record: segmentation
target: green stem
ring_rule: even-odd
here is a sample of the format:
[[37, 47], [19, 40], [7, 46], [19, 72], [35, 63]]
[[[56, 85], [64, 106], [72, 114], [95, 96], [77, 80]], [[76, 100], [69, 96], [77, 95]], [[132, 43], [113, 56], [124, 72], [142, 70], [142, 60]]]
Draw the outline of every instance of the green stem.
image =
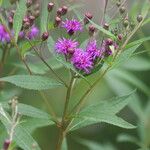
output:
[[65, 137], [67, 133], [66, 131], [67, 125], [67, 121], [66, 123], [68, 109], [70, 97], [76, 80], [76, 77], [75, 79], [72, 73], [71, 76], [72, 74], [69, 86], [67, 89], [66, 98], [64, 109], [62, 118], [61, 125], [59, 133], [59, 137], [58, 142], [56, 146], [56, 150], [61, 150], [62, 144]]

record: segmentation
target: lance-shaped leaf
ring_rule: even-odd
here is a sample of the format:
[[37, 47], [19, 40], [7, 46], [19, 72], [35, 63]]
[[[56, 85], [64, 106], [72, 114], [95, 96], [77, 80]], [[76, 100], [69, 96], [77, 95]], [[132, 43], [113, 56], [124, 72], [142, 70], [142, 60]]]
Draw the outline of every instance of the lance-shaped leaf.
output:
[[0, 81], [8, 82], [13, 84], [19, 87], [32, 90], [44, 90], [52, 88], [55, 88], [62, 85], [62, 84], [57, 81], [56, 80], [41, 76], [31, 75], [33, 76], [29, 75], [13, 75], [15, 76], [11, 76], [0, 78]]
[[18, 7], [17, 8], [16, 12], [14, 16], [13, 23], [14, 37], [16, 42], [17, 42], [19, 33], [21, 29], [22, 25], [22, 21], [25, 15], [27, 7], [26, 9], [26, 1], [24, 0], [20, 0], [19, 3]]
[[129, 94], [121, 97], [117, 97], [112, 99], [108, 101], [102, 101], [96, 105], [93, 105], [88, 107], [84, 109], [76, 116], [75, 117], [72, 127], [71, 126], [70, 130], [74, 130], [83, 127], [93, 124], [103, 122], [114, 125], [120, 127], [130, 129], [134, 128], [136, 127], [132, 125], [116, 115], [117, 113], [127, 105], [132, 96], [133, 92]]

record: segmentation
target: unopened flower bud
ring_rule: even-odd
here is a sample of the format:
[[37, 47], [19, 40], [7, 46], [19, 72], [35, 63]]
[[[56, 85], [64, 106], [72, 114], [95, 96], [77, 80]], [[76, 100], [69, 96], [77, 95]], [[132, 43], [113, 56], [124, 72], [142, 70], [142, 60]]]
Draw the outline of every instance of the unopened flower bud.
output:
[[113, 40], [109, 38], [106, 40], [106, 44], [110, 46], [111, 45], [113, 44]]
[[103, 26], [103, 27], [105, 30], [109, 30], [109, 24], [105, 23]]
[[32, 0], [27, 0], [26, 5], [28, 9], [32, 4]]
[[124, 6], [119, 9], [119, 10], [122, 15], [126, 10], [126, 8]]
[[30, 22], [29, 16], [28, 18], [27, 16], [23, 19], [23, 23]]
[[63, 12], [62, 8], [59, 8], [57, 11], [57, 16], [60, 16], [58, 17], [62, 16]]
[[58, 27], [59, 26], [61, 22], [61, 18], [57, 16], [55, 19], [54, 27]]
[[42, 40], [44, 41], [48, 39], [49, 35], [49, 33], [48, 32], [44, 32], [42, 35]]
[[92, 35], [95, 33], [96, 29], [94, 25], [90, 25], [89, 28], [89, 32], [90, 36], [94, 36]]
[[138, 15], [137, 17], [137, 21], [140, 22], [143, 20], [143, 16], [142, 15]]
[[34, 15], [36, 18], [39, 17], [40, 13], [39, 9], [38, 11], [37, 9], [34, 13]]
[[84, 22], [84, 24], [88, 24], [89, 23], [89, 19], [90, 21], [93, 17], [94, 16], [90, 13], [88, 11], [85, 15]]
[[47, 8], [49, 13], [50, 12], [53, 10], [54, 4], [55, 3], [49, 2]]
[[65, 15], [68, 11], [68, 7], [67, 6], [63, 6], [62, 9], [62, 15]]
[[3, 148], [4, 150], [8, 150], [9, 146], [11, 143], [11, 141], [7, 139], [7, 140], [4, 141]]
[[37, 2], [34, 6], [35, 11], [36, 10], [39, 10], [40, 8], [40, 4], [38, 3]]
[[29, 16], [30, 23], [33, 24], [33, 23], [35, 19], [35, 17], [31, 15], [32, 16]]
[[10, 15], [13, 19], [15, 12], [15, 10], [11, 10], [10, 13]]
[[9, 25], [11, 28], [13, 24], [13, 20], [12, 16], [9, 16], [8, 19]]
[[68, 33], [71, 37], [74, 33], [74, 29], [73, 31], [72, 29], [68, 31]]
[[121, 2], [117, 2], [116, 4], [119, 8], [121, 6]]
[[123, 25], [125, 26], [123, 27], [128, 27], [129, 23], [129, 21], [128, 20], [124, 20]]
[[123, 35], [122, 34], [118, 34], [117, 38], [118, 36], [118, 40], [120, 40], [120, 42], [123, 38]]
[[23, 26], [25, 28], [23, 29], [28, 29], [30, 26], [30, 22], [25, 22]]

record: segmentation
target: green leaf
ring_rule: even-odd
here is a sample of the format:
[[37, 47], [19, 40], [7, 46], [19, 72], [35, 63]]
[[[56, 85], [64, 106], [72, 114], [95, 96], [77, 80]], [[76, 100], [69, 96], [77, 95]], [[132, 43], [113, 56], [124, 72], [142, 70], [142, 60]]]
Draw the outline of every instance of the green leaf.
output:
[[142, 43], [150, 40], [150, 37], [144, 37], [144, 38], [134, 41], [130, 43], [126, 46], [126, 49], [128, 49], [135, 46], [139, 44], [143, 44]]
[[28, 131], [24, 129], [21, 125], [17, 125], [14, 131], [14, 138], [13, 138], [17, 145], [24, 150], [29, 150], [33, 149], [33, 145], [36, 149], [37, 150], [41, 150], [41, 149], [38, 144], [32, 137]]
[[62, 84], [53, 79], [48, 79], [50, 78], [40, 76], [32, 75], [33, 76], [29, 75], [13, 75], [15, 76], [11, 76], [0, 78], [0, 81], [8, 82], [13, 84], [19, 87], [31, 90], [47, 90], [45, 89], [55, 88], [62, 85]]
[[[106, 76], [105, 77], [106, 80], [108, 85], [112, 90], [115, 94], [120, 95], [127, 93], [129, 93], [132, 89], [133, 91], [133, 87], [129, 83], [124, 81], [120, 78], [117, 77], [116, 74], [111, 73], [116, 71], [115, 70], [111, 70], [113, 71], [108, 72]], [[137, 116], [138, 118], [142, 118], [145, 117], [144, 112], [143, 114], [143, 109], [142, 109], [140, 100], [137, 94], [138, 93], [134, 93], [133, 97], [132, 95], [132, 100], [130, 101], [129, 106], [132, 110]]]
[[32, 46], [28, 41], [24, 43], [23, 43], [21, 47], [21, 55], [24, 56], [25, 56], [25, 55], [32, 47], [36, 45], [36, 47], [39, 43], [40, 45], [40, 41], [32, 41]]
[[124, 63], [123, 67], [129, 70], [133, 70], [132, 71], [134, 70], [135, 71], [145, 71], [150, 70], [150, 61], [147, 59], [143, 57], [136, 56], [136, 57], [131, 58], [130, 60], [125, 63]]
[[147, 95], [150, 96], [150, 91], [149, 93], [150, 89], [145, 83], [144, 83], [134, 75], [129, 72], [128, 72], [124, 70], [123, 70], [119, 69], [121, 70], [115, 69], [115, 71], [113, 71], [113, 74], [117, 77], [128, 82], [141, 90]]
[[104, 29], [102, 26], [98, 25], [91, 20], [89, 20], [91, 24], [92, 24], [100, 31], [105, 34], [114, 39], [116, 39], [116, 36], [109, 31]]
[[23, 127], [24, 128], [30, 133], [32, 133], [38, 128], [39, 128], [47, 126], [54, 125], [54, 122], [50, 121], [52, 120], [47, 119], [43, 119], [31, 118], [27, 118], [29, 119], [25, 119], [21, 124]]
[[20, 0], [19, 3], [18, 7], [17, 8], [16, 12], [14, 16], [13, 23], [13, 25], [14, 35], [15, 33], [14, 37], [16, 42], [17, 42], [19, 33], [22, 27], [22, 21], [25, 15], [27, 7], [26, 9], [26, 1], [24, 0]]
[[[120, 142], [129, 142], [134, 143], [138, 145], [139, 145], [140, 142], [138, 141], [139, 140], [134, 137], [130, 135], [126, 134], [121, 134], [117, 137], [117, 141]], [[140, 144], [140, 146], [141, 146], [141, 145]]]
[[41, 33], [48, 31], [47, 30], [47, 23], [48, 13], [47, 9], [48, 1], [47, 0], [43, 0], [41, 4], [42, 4], [41, 14], [41, 18], [40, 21], [41, 19], [40, 25]]
[[138, 44], [134, 46], [129, 48], [124, 51], [118, 56], [113, 64], [112, 69], [119, 66], [128, 60], [140, 45], [141, 44]]
[[93, 105], [88, 107], [84, 109], [76, 116], [75, 117], [74, 122], [70, 130], [74, 130], [85, 126], [97, 123], [103, 122], [118, 126], [124, 128], [131, 129], [136, 127], [132, 125], [121, 118], [115, 115], [128, 104], [131, 97], [134, 92], [133, 92], [129, 94], [121, 97], [117, 97], [112, 99], [108, 101], [102, 101], [97, 104], [98, 105]]
[[89, 150], [116, 150], [116, 148], [114, 147], [112, 147], [114, 146], [108, 143], [104, 144], [101, 144], [96, 142], [83, 139], [79, 138], [78, 140], [77, 138], [77, 142], [78, 142], [87, 147], [88, 149]]

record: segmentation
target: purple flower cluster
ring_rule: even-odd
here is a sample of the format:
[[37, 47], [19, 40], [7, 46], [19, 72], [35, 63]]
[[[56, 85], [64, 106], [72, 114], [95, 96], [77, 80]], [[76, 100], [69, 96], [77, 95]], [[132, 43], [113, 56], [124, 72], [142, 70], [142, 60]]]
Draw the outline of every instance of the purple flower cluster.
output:
[[63, 54], [67, 57], [68, 55], [70, 58], [71, 63], [75, 66], [75, 68], [86, 73], [87, 74], [89, 74], [94, 66], [94, 61], [98, 58], [102, 58], [103, 54], [103, 53], [102, 49], [97, 47], [96, 39], [89, 42], [88, 43], [86, 47], [86, 50], [84, 50], [80, 48], [78, 48], [78, 42], [74, 41], [74, 40], [62, 38], [63, 39], [58, 39], [58, 40], [55, 45], [55, 49], [57, 53], [62, 54]]
[[[103, 41], [100, 47], [97, 46], [97, 41], [93, 39], [88, 42], [86, 48], [84, 49], [79, 48], [79, 43], [74, 40], [70, 39], [63, 38], [59, 38], [55, 45], [55, 49], [57, 53], [65, 55], [66, 58], [73, 64], [76, 69], [86, 74], [89, 74], [92, 70], [96, 66], [97, 60], [100, 60], [108, 56], [113, 54], [115, 49], [117, 49], [118, 45], [111, 39], [107, 39]], [[71, 19], [73, 20], [67, 20], [63, 22], [62, 23], [61, 27], [65, 28], [67, 31], [69, 35], [71, 35], [78, 31], [82, 31], [83, 28], [81, 23], [77, 20], [75, 19]]]
[[6, 43], [10, 42], [10, 37], [9, 33], [5, 30], [4, 26], [0, 24], [0, 40], [2, 43]]
[[67, 19], [66, 21], [62, 22], [62, 25], [61, 26], [66, 29], [68, 33], [72, 35], [73, 34], [78, 31], [82, 31], [83, 28], [81, 23], [77, 20], [75, 19], [69, 20]]

